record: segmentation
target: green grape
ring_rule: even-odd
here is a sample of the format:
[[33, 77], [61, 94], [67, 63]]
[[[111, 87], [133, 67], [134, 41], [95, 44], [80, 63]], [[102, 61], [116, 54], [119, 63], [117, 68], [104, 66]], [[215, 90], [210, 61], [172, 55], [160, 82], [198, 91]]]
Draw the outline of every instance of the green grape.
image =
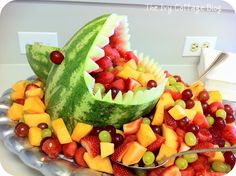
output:
[[197, 140], [195, 135], [193, 135], [195, 134], [191, 132], [187, 132], [185, 135], [184, 140], [185, 138], [185, 143], [189, 146], [195, 146], [197, 144]]
[[208, 122], [211, 127], [214, 123], [214, 118], [211, 116], [207, 116], [206, 119]]
[[151, 163], [153, 164], [146, 165], [143, 167], [155, 167], [155, 163]]
[[226, 173], [229, 173], [231, 170], [231, 166], [228, 164], [226, 164]]
[[103, 84], [99, 83], [96, 83], [94, 86], [94, 93], [98, 93], [97, 92], [99, 89], [102, 94], [105, 92], [105, 88]]
[[48, 127], [47, 129], [43, 129], [41, 134], [42, 138], [51, 137], [52, 136], [52, 132]]
[[144, 117], [142, 123], [145, 124], [146, 124], [150, 125], [151, 121], [149, 118], [145, 117], [145, 119]]
[[152, 152], [148, 151], [146, 152], [144, 153], [146, 154], [144, 154], [142, 159], [144, 164], [147, 165], [153, 164], [154, 160], [155, 160], [155, 156]]
[[216, 111], [216, 117], [222, 117], [220, 118], [226, 119], [227, 114], [226, 114], [225, 110], [221, 109], [220, 109]]
[[229, 169], [227, 165], [228, 164], [223, 163], [225, 162], [219, 161], [215, 161], [212, 163], [212, 167], [214, 171], [218, 172], [222, 172], [226, 173]]
[[183, 108], [185, 109], [186, 108], [186, 104], [185, 103], [182, 99], [179, 99], [175, 101], [175, 105], [179, 105]]
[[177, 158], [175, 161], [176, 166], [181, 170], [183, 170], [187, 168], [188, 167], [188, 163], [186, 159], [182, 158]]
[[146, 170], [136, 169], [135, 168], [135, 172], [137, 176], [146, 176], [147, 175], [147, 171]]
[[179, 82], [177, 82], [173, 85], [180, 93], [183, 89], [184, 90], [185, 87], [183, 83]]
[[196, 154], [187, 154], [183, 155], [183, 158], [187, 160], [188, 163], [192, 163], [196, 161], [198, 158], [198, 154], [194, 153]]
[[170, 89], [172, 91], [177, 92], [178, 90], [173, 86], [166, 86], [166, 89]]
[[105, 130], [104, 130], [100, 132], [99, 135], [99, 140], [102, 142], [111, 142], [112, 140], [112, 138], [109, 132]]
[[172, 76], [171, 75], [168, 79], [170, 85], [172, 85], [176, 83], [176, 79]]
[[137, 71], [141, 72], [145, 72], [145, 67], [144, 67], [140, 65], [137, 67]]

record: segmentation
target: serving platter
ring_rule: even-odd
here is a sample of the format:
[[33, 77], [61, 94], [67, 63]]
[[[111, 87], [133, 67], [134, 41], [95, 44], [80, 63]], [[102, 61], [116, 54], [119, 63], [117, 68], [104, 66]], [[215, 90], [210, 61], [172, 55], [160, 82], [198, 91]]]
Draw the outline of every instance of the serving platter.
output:
[[[44, 175], [49, 176], [110, 176], [107, 174], [91, 170], [92, 169], [78, 167], [72, 160], [66, 158], [61, 154], [57, 159], [53, 160], [47, 157], [44, 153], [40, 151], [40, 149], [36, 147], [32, 147], [27, 139], [21, 139], [14, 134], [14, 128], [16, 124], [7, 117], [7, 110], [11, 104], [10, 95], [11, 89], [9, 89], [4, 92], [0, 98], [0, 138], [3, 142], [6, 148], [11, 152], [18, 156], [23, 163], [30, 167], [39, 171]], [[27, 79], [29, 80], [33, 80], [36, 78], [33, 76]]]

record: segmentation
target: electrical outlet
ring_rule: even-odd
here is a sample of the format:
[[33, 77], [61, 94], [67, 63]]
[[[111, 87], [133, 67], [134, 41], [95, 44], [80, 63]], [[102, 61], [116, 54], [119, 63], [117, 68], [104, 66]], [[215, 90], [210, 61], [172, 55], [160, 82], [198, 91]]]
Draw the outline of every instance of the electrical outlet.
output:
[[183, 52], [183, 56], [200, 56], [202, 47], [203, 48], [215, 48], [217, 37], [203, 36], [187, 36], [185, 39], [185, 43]]
[[53, 46], [58, 46], [58, 43], [57, 32], [18, 32], [19, 43], [20, 51], [21, 54], [25, 54], [26, 53], [25, 49], [25, 45], [28, 44], [32, 44], [36, 42], [39, 43], [46, 45]]

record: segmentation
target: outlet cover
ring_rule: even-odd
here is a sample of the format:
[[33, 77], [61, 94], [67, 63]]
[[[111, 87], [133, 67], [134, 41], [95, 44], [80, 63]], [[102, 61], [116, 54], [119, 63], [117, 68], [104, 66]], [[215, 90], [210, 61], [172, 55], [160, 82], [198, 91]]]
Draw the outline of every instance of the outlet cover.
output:
[[[206, 48], [205, 47], [214, 49], [216, 44], [217, 38], [216, 36], [187, 36], [185, 39], [185, 43], [183, 52], [183, 56], [200, 56], [202, 48]], [[194, 47], [194, 48], [191, 47], [195, 46]], [[195, 47], [197, 46], [198, 48]]]
[[21, 54], [25, 54], [26, 53], [25, 46], [27, 44], [32, 44], [36, 42], [39, 43], [46, 45], [53, 46], [58, 46], [58, 41], [57, 32], [18, 32], [18, 36], [19, 42], [20, 52]]

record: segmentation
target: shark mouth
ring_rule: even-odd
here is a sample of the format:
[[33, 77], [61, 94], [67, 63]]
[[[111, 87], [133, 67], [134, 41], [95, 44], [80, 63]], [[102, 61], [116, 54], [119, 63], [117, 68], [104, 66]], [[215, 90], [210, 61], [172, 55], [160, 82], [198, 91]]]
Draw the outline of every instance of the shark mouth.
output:
[[128, 24], [126, 16], [119, 16], [115, 14], [111, 14], [108, 18], [94, 41], [92, 46], [88, 53], [85, 66], [84, 73], [84, 78], [88, 89], [95, 99], [102, 101], [115, 103], [120, 104], [133, 105], [146, 103], [154, 100], [159, 97], [165, 86], [167, 80], [164, 71], [152, 58], [136, 51], [132, 51], [138, 58], [137, 65], [142, 66], [145, 70], [145, 72], [153, 75], [153, 78], [156, 82], [158, 86], [150, 89], [146, 89], [141, 91], [126, 90], [125, 92], [119, 91], [118, 94], [113, 98], [111, 90], [106, 90], [105, 94], [99, 89], [94, 93], [94, 86], [96, 82], [96, 76], [94, 76], [94, 72], [95, 73], [99, 74], [99, 70], [101, 69], [97, 63], [100, 59], [107, 55], [105, 50], [106, 46], [110, 46], [120, 53], [122, 52], [131, 51], [130, 45], [129, 40], [130, 38]]

